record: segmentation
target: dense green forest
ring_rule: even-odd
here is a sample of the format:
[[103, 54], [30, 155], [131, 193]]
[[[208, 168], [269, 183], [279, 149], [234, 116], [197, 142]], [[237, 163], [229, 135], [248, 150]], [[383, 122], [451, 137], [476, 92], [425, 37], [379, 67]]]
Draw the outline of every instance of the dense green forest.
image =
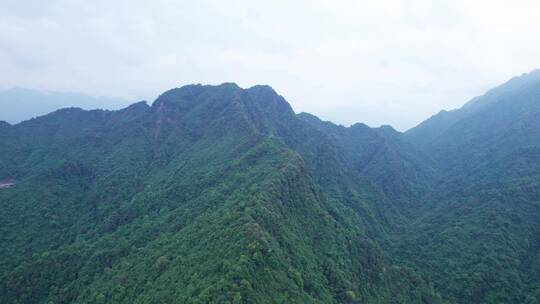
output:
[[64, 109], [14, 125], [0, 122], [0, 186], [0, 303], [419, 303], [540, 303], [540, 71], [515, 78], [473, 100], [458, 110], [440, 113], [403, 134], [387, 126], [374, 129], [360, 123], [346, 128], [305, 113], [295, 114], [289, 104], [268, 85], [243, 89], [231, 83], [214, 86], [190, 85], [165, 92], [150, 105], [143, 101], [118, 111]]

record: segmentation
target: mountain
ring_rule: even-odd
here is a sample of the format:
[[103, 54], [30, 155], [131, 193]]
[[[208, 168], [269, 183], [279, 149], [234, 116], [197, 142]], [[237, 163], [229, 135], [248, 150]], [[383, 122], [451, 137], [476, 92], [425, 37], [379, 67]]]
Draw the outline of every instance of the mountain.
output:
[[401, 239], [400, 253], [407, 252], [405, 259], [435, 270], [434, 280], [443, 294], [459, 303], [483, 301], [487, 303], [525, 303], [528, 296], [533, 304], [539, 298], [540, 288], [539, 276], [540, 262], [539, 256], [540, 182], [540, 70], [513, 79], [481, 96], [474, 99], [460, 109], [436, 115], [406, 133], [406, 137], [437, 162], [441, 177], [416, 212], [419, 218], [414, 221]]
[[502, 85], [491, 90], [482, 96], [477, 97], [465, 104], [462, 108], [450, 111], [442, 111], [406, 132], [407, 137], [422, 147], [434, 149], [444, 150], [451, 141], [456, 139], [457, 134], [462, 133], [467, 135], [467, 140], [458, 140], [463, 143], [472, 142], [478, 130], [484, 133], [488, 132], [492, 134], [517, 127], [511, 123], [534, 119], [540, 106], [537, 101], [540, 93], [540, 69], [518, 77], [515, 77]]
[[58, 92], [50, 91], [43, 91], [21, 88], [14, 88], [0, 91], [0, 121], [5, 121], [13, 124], [39, 116], [44, 115], [61, 108], [72, 107], [79, 107], [87, 109], [107, 109], [111, 110], [120, 108], [129, 105], [128, 101], [120, 98], [102, 97], [94, 97], [79, 93]]
[[359, 177], [363, 177], [371, 182], [393, 202], [399, 202], [399, 206], [403, 209], [423, 196], [437, 175], [435, 168], [435, 163], [414, 145], [409, 142], [402, 133], [398, 132], [388, 125], [373, 129], [364, 124], [358, 123], [348, 128], [336, 125], [330, 122], [324, 122], [309, 113], [301, 113], [297, 116], [333, 139], [341, 149], [344, 156], [347, 161], [347, 166], [357, 173]]
[[338, 149], [326, 135], [298, 119], [286, 101], [269, 87], [259, 86], [244, 90], [232, 83], [218, 86], [187, 86], [165, 92], [150, 106], [140, 102], [120, 111], [65, 109], [6, 128], [1, 136], [3, 160], [1, 175], [16, 181], [15, 186], [0, 191], [2, 257], [0, 294], [4, 303], [78, 302], [155, 303], [168, 302], [191, 303], [316, 303], [441, 302], [429, 282], [410, 269], [393, 265], [374, 238], [384, 238], [383, 222], [395, 214], [381, 209], [387, 201], [365, 184], [350, 177]]
[[540, 77], [537, 71], [514, 79], [466, 104], [463, 108], [437, 115], [403, 134], [386, 125], [375, 129], [359, 123], [346, 128], [305, 113], [295, 114], [289, 104], [268, 85], [243, 89], [230, 82], [218, 86], [190, 85], [164, 92], [150, 106], [143, 101], [115, 111], [68, 108], [16, 124], [0, 123], [0, 199], [0, 303], [455, 303], [537, 303], [540, 298], [540, 190]]

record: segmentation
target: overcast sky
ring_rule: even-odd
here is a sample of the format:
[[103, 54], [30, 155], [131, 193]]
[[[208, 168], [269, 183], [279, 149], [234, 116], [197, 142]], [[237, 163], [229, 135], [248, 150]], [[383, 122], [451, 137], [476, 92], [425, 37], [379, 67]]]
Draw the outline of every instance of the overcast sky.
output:
[[306, 111], [325, 119], [346, 125], [356, 122], [363, 122], [373, 126], [389, 124], [400, 130], [405, 130], [442, 109], [452, 109], [511, 77], [540, 67], [540, 1], [481, 1], [477, 0], [425, 1], [376, 0], [350, 1], [325, 0], [285, 1], [206, 1], [123, 1], [1, 0], [0, 8], [0, 88], [22, 87], [63, 91], [72, 91], [153, 101], [158, 94], [170, 88], [192, 83], [210, 83], [235, 82], [244, 87], [260, 84], [269, 84], [288, 100], [297, 112]]

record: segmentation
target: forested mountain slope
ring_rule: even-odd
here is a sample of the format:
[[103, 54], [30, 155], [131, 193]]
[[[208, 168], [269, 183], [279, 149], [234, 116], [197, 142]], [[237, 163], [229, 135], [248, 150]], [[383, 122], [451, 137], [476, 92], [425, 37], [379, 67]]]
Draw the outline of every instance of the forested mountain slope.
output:
[[427, 154], [436, 160], [442, 176], [416, 210], [417, 218], [403, 235], [397, 238], [398, 242], [403, 242], [399, 251], [406, 254], [406, 261], [415, 260], [418, 267], [428, 267], [441, 292], [449, 298], [462, 303], [474, 302], [483, 303], [534, 303], [539, 300], [540, 284], [539, 270], [540, 266], [540, 148], [540, 72], [536, 71], [513, 79], [466, 104], [463, 108], [435, 116], [406, 133], [407, 137]]
[[254, 87], [244, 91], [232, 83], [218, 86], [187, 86], [164, 93], [150, 106], [140, 102], [120, 111], [85, 111], [78, 109], [65, 109], [12, 126], [2, 124], [2, 162], [0, 178], [16, 179], [16, 186], [0, 190], [1, 265], [0, 296], [3, 303], [322, 303], [442, 303], [428, 281], [410, 269], [394, 266], [376, 241], [387, 237], [384, 226], [399, 214], [385, 207], [389, 200], [369, 184], [351, 177], [339, 151], [325, 135], [297, 118], [288, 104], [269, 87]]
[[540, 296], [540, 72], [534, 72], [512, 80], [465, 105], [462, 109], [441, 113], [403, 134], [387, 126], [374, 129], [360, 123], [347, 128], [323, 121], [308, 113], [295, 114], [290, 105], [267, 85], [243, 89], [232, 83], [215, 86], [190, 85], [167, 91], [150, 105], [142, 101], [119, 111], [64, 109], [14, 125], [0, 121], [0, 183], [7, 186], [0, 187], [0, 303], [457, 303], [538, 303]]
[[376, 185], [383, 193], [403, 211], [425, 194], [438, 174], [435, 168], [435, 163], [425, 154], [407, 140], [402, 133], [397, 132], [391, 126], [383, 126], [379, 128], [371, 128], [363, 124], [358, 123], [348, 128], [336, 125], [330, 122], [324, 122], [309, 113], [299, 113], [299, 117], [331, 138], [341, 150], [349, 168], [360, 176], [365, 178]]
[[506, 83], [489, 91], [485, 95], [477, 97], [465, 104], [462, 108], [450, 111], [443, 111], [406, 132], [406, 136], [420, 147], [434, 153], [434, 157], [441, 156], [438, 154], [451, 155], [455, 152], [466, 152], [470, 155], [474, 154], [478, 149], [483, 150], [491, 147], [485, 145], [493, 143], [488, 141], [482, 141], [486, 136], [501, 137], [511, 133], [518, 133], [522, 136], [540, 136], [534, 132], [538, 124], [537, 120], [540, 107], [538, 100], [540, 93], [540, 70], [536, 70], [528, 74], [513, 78]]

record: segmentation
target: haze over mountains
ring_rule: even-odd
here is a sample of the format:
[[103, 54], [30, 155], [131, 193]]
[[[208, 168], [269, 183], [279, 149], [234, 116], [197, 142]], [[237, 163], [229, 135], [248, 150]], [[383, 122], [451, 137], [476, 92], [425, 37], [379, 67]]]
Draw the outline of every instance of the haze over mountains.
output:
[[466, 104], [462, 109], [438, 114], [403, 134], [388, 126], [372, 128], [359, 123], [347, 128], [320, 119], [308, 113], [295, 114], [286, 100], [267, 85], [243, 89], [232, 83], [215, 86], [191, 85], [166, 91], [150, 105], [141, 102], [117, 111], [63, 109], [16, 125], [0, 123], [0, 179], [14, 184], [0, 190], [0, 248], [0, 303], [538, 303], [540, 297], [540, 75], [537, 71], [517, 77]]
[[99, 109], [116, 110], [129, 105], [129, 101], [121, 98], [103, 97], [95, 97], [80, 93], [57, 92], [51, 91], [43, 91], [21, 88], [14, 88], [0, 91], [0, 120], [6, 121], [13, 124], [52, 112], [61, 108], [74, 107], [78, 107], [89, 110], [94, 109]]

